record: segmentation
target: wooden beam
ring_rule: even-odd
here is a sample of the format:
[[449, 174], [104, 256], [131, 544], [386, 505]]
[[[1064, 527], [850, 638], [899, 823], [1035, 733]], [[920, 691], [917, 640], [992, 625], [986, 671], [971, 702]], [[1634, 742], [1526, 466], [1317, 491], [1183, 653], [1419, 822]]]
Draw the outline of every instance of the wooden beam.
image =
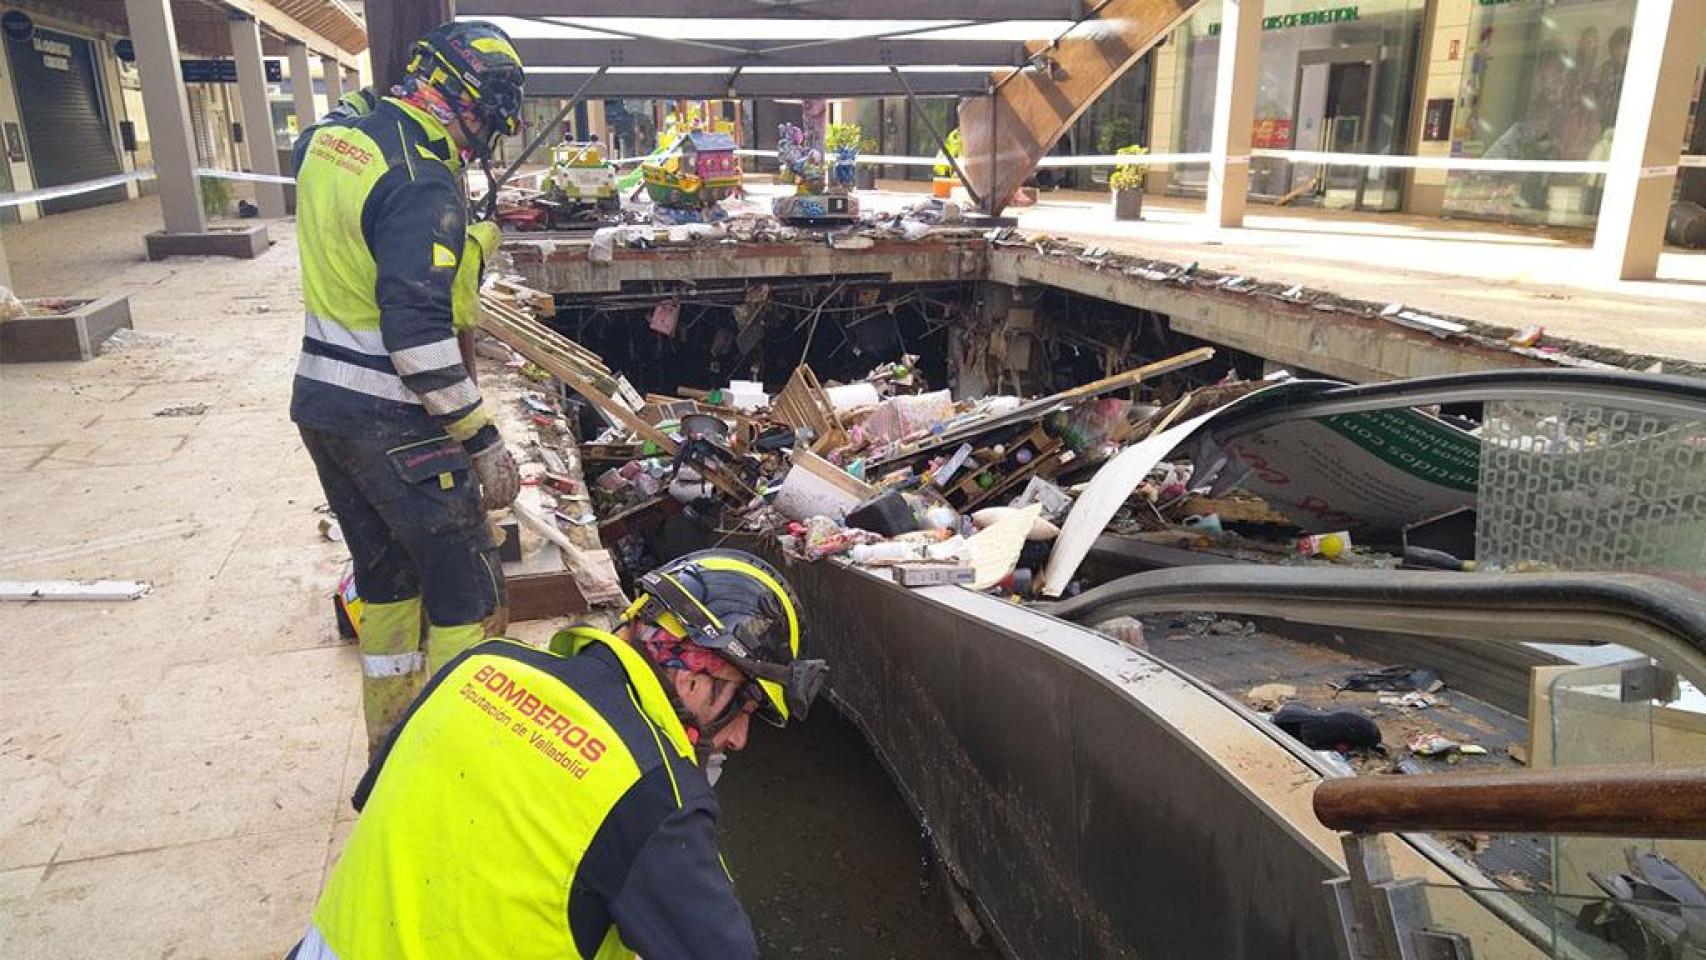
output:
[[1111, 84], [1197, 7], [1201, 0], [1107, 0], [1058, 42], [1032, 41], [1025, 45], [1037, 65], [996, 77], [997, 90], [993, 96], [967, 99], [958, 108], [964, 163], [969, 179], [990, 202], [987, 212], [999, 212], [1074, 122]]
[[365, 7], [373, 81], [377, 89], [386, 90], [401, 82], [410, 49], [413, 44], [433, 28], [453, 18], [455, 14], [455, 4], [450, 0], [367, 0]]
[[350, 21], [346, 28], [329, 35], [311, 27], [265, 0], [220, 0], [220, 5], [226, 9], [249, 16], [257, 21], [264, 30], [284, 38], [301, 42], [322, 56], [331, 56], [348, 66], [355, 67], [359, 61], [359, 54], [366, 49], [367, 35], [356, 21]]

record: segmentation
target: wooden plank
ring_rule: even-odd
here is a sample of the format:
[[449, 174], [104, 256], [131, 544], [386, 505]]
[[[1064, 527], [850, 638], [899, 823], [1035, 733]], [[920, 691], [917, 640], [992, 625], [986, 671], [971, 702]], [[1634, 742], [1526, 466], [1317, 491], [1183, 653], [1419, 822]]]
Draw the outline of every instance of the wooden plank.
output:
[[797, 367], [782, 391], [775, 398], [773, 409], [779, 419], [793, 427], [811, 429], [815, 435], [810, 449], [819, 454], [846, 444], [847, 438], [844, 426], [817, 377], [808, 365], [802, 364]]
[[109, 602], [135, 600], [152, 592], [152, 585], [144, 581], [118, 580], [53, 580], [11, 581], [0, 581], [0, 601], [76, 601]]
[[1046, 397], [1024, 403], [1006, 414], [973, 422], [927, 439], [923, 444], [873, 463], [872, 467], [885, 468], [897, 463], [906, 462], [947, 447], [956, 447], [961, 443], [1006, 426], [1037, 419], [1061, 403], [1081, 400], [1118, 389], [1136, 386], [1146, 379], [1166, 374], [1212, 359], [1215, 352], [1213, 347], [1203, 347]]
[[[674, 455], [679, 447], [672, 438], [598, 388], [586, 371], [572, 359], [566, 346], [568, 339], [532, 321], [522, 321], [489, 308], [482, 311], [482, 327], [497, 336], [537, 365], [551, 373], [589, 401], [603, 413], [638, 436], [657, 444], [666, 454]], [[483, 307], [490, 298], [482, 298]]]
[[573, 574], [567, 570], [556, 573], [523, 575], [506, 579], [508, 617], [511, 622], [550, 619], [587, 613], [590, 609]]

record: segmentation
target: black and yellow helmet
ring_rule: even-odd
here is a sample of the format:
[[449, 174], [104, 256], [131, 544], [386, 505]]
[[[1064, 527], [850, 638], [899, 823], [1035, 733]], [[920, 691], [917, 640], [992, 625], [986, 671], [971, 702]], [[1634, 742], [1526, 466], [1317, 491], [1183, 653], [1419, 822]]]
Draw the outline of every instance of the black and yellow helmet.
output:
[[525, 76], [524, 66], [508, 35], [502, 29], [486, 21], [451, 21], [436, 27], [415, 44], [404, 73], [440, 93], [453, 107], [480, 117], [485, 133], [482, 146], [487, 154], [499, 136], [513, 136], [520, 131], [520, 115]]
[[714, 549], [687, 554], [639, 578], [638, 588], [642, 593], [625, 614], [623, 620], [645, 619], [722, 657], [750, 680], [748, 695], [757, 705], [757, 714], [775, 726], [784, 726], [792, 716], [803, 720], [829, 673], [825, 661], [800, 658], [800, 624], [798, 602], [780, 573], [759, 557], [739, 550]]

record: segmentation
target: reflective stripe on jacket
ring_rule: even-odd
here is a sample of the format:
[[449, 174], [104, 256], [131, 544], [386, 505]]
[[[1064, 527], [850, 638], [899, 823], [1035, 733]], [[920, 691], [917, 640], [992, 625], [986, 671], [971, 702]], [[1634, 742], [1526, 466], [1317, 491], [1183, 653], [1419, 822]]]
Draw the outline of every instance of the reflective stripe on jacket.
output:
[[574, 630], [576, 655], [562, 657], [504, 640], [489, 641], [458, 657], [436, 675], [365, 776], [354, 799], [362, 812], [314, 913], [316, 955], [349, 960], [432, 958], [621, 958], [735, 960], [757, 956], [753, 934], [715, 849], [716, 802], [694, 759], [692, 746], [651, 666], [627, 644], [605, 632]]
[[[306, 314], [303, 343], [293, 390], [292, 419], [313, 428], [368, 437], [392, 445], [446, 434], [466, 443], [490, 423], [463, 362], [453, 327], [453, 289], [473, 247], [467, 238], [457, 150], [437, 119], [400, 100], [385, 97], [368, 115], [321, 122], [297, 142], [297, 231]], [[483, 440], [496, 440], [495, 430], [486, 430]]]

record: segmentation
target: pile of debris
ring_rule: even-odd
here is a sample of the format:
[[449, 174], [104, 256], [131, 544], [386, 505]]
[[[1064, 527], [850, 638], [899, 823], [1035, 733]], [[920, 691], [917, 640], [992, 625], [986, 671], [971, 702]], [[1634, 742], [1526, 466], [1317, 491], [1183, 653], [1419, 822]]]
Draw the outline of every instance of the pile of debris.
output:
[[989, 396], [959, 400], [925, 382], [911, 355], [881, 364], [854, 383], [824, 383], [803, 363], [773, 396], [762, 382], [734, 380], [722, 387], [643, 395], [599, 357], [542, 321], [553, 298], [502, 279], [485, 290], [483, 325], [495, 347], [552, 385], [526, 402], [539, 420], [578, 434], [583, 480], [545, 467], [545, 484], [583, 497], [573, 515], [555, 514], [570, 526], [596, 526], [597, 543], [611, 545], [626, 566], [645, 560], [642, 534], [680, 513], [720, 532], [775, 537], [787, 555], [806, 562], [837, 558], [911, 586], [962, 585], [1024, 599], [1076, 593], [1080, 565], [1104, 541], [1195, 552], [1225, 562], [1312, 563], [1395, 566], [1399, 558], [1370, 552], [1333, 523], [1367, 518], [1333, 510], [1305, 516], [1289, 501], [1255, 493], [1284, 469], [1236, 444], [1199, 446], [1186, 461], [1171, 455], [1205, 423], [1277, 384], [1231, 380], [1184, 392], [1162, 406], [1114, 396], [1121, 390], [1138, 397], [1166, 375], [1209, 361], [1215, 352], [1207, 346], [1045, 397]]

